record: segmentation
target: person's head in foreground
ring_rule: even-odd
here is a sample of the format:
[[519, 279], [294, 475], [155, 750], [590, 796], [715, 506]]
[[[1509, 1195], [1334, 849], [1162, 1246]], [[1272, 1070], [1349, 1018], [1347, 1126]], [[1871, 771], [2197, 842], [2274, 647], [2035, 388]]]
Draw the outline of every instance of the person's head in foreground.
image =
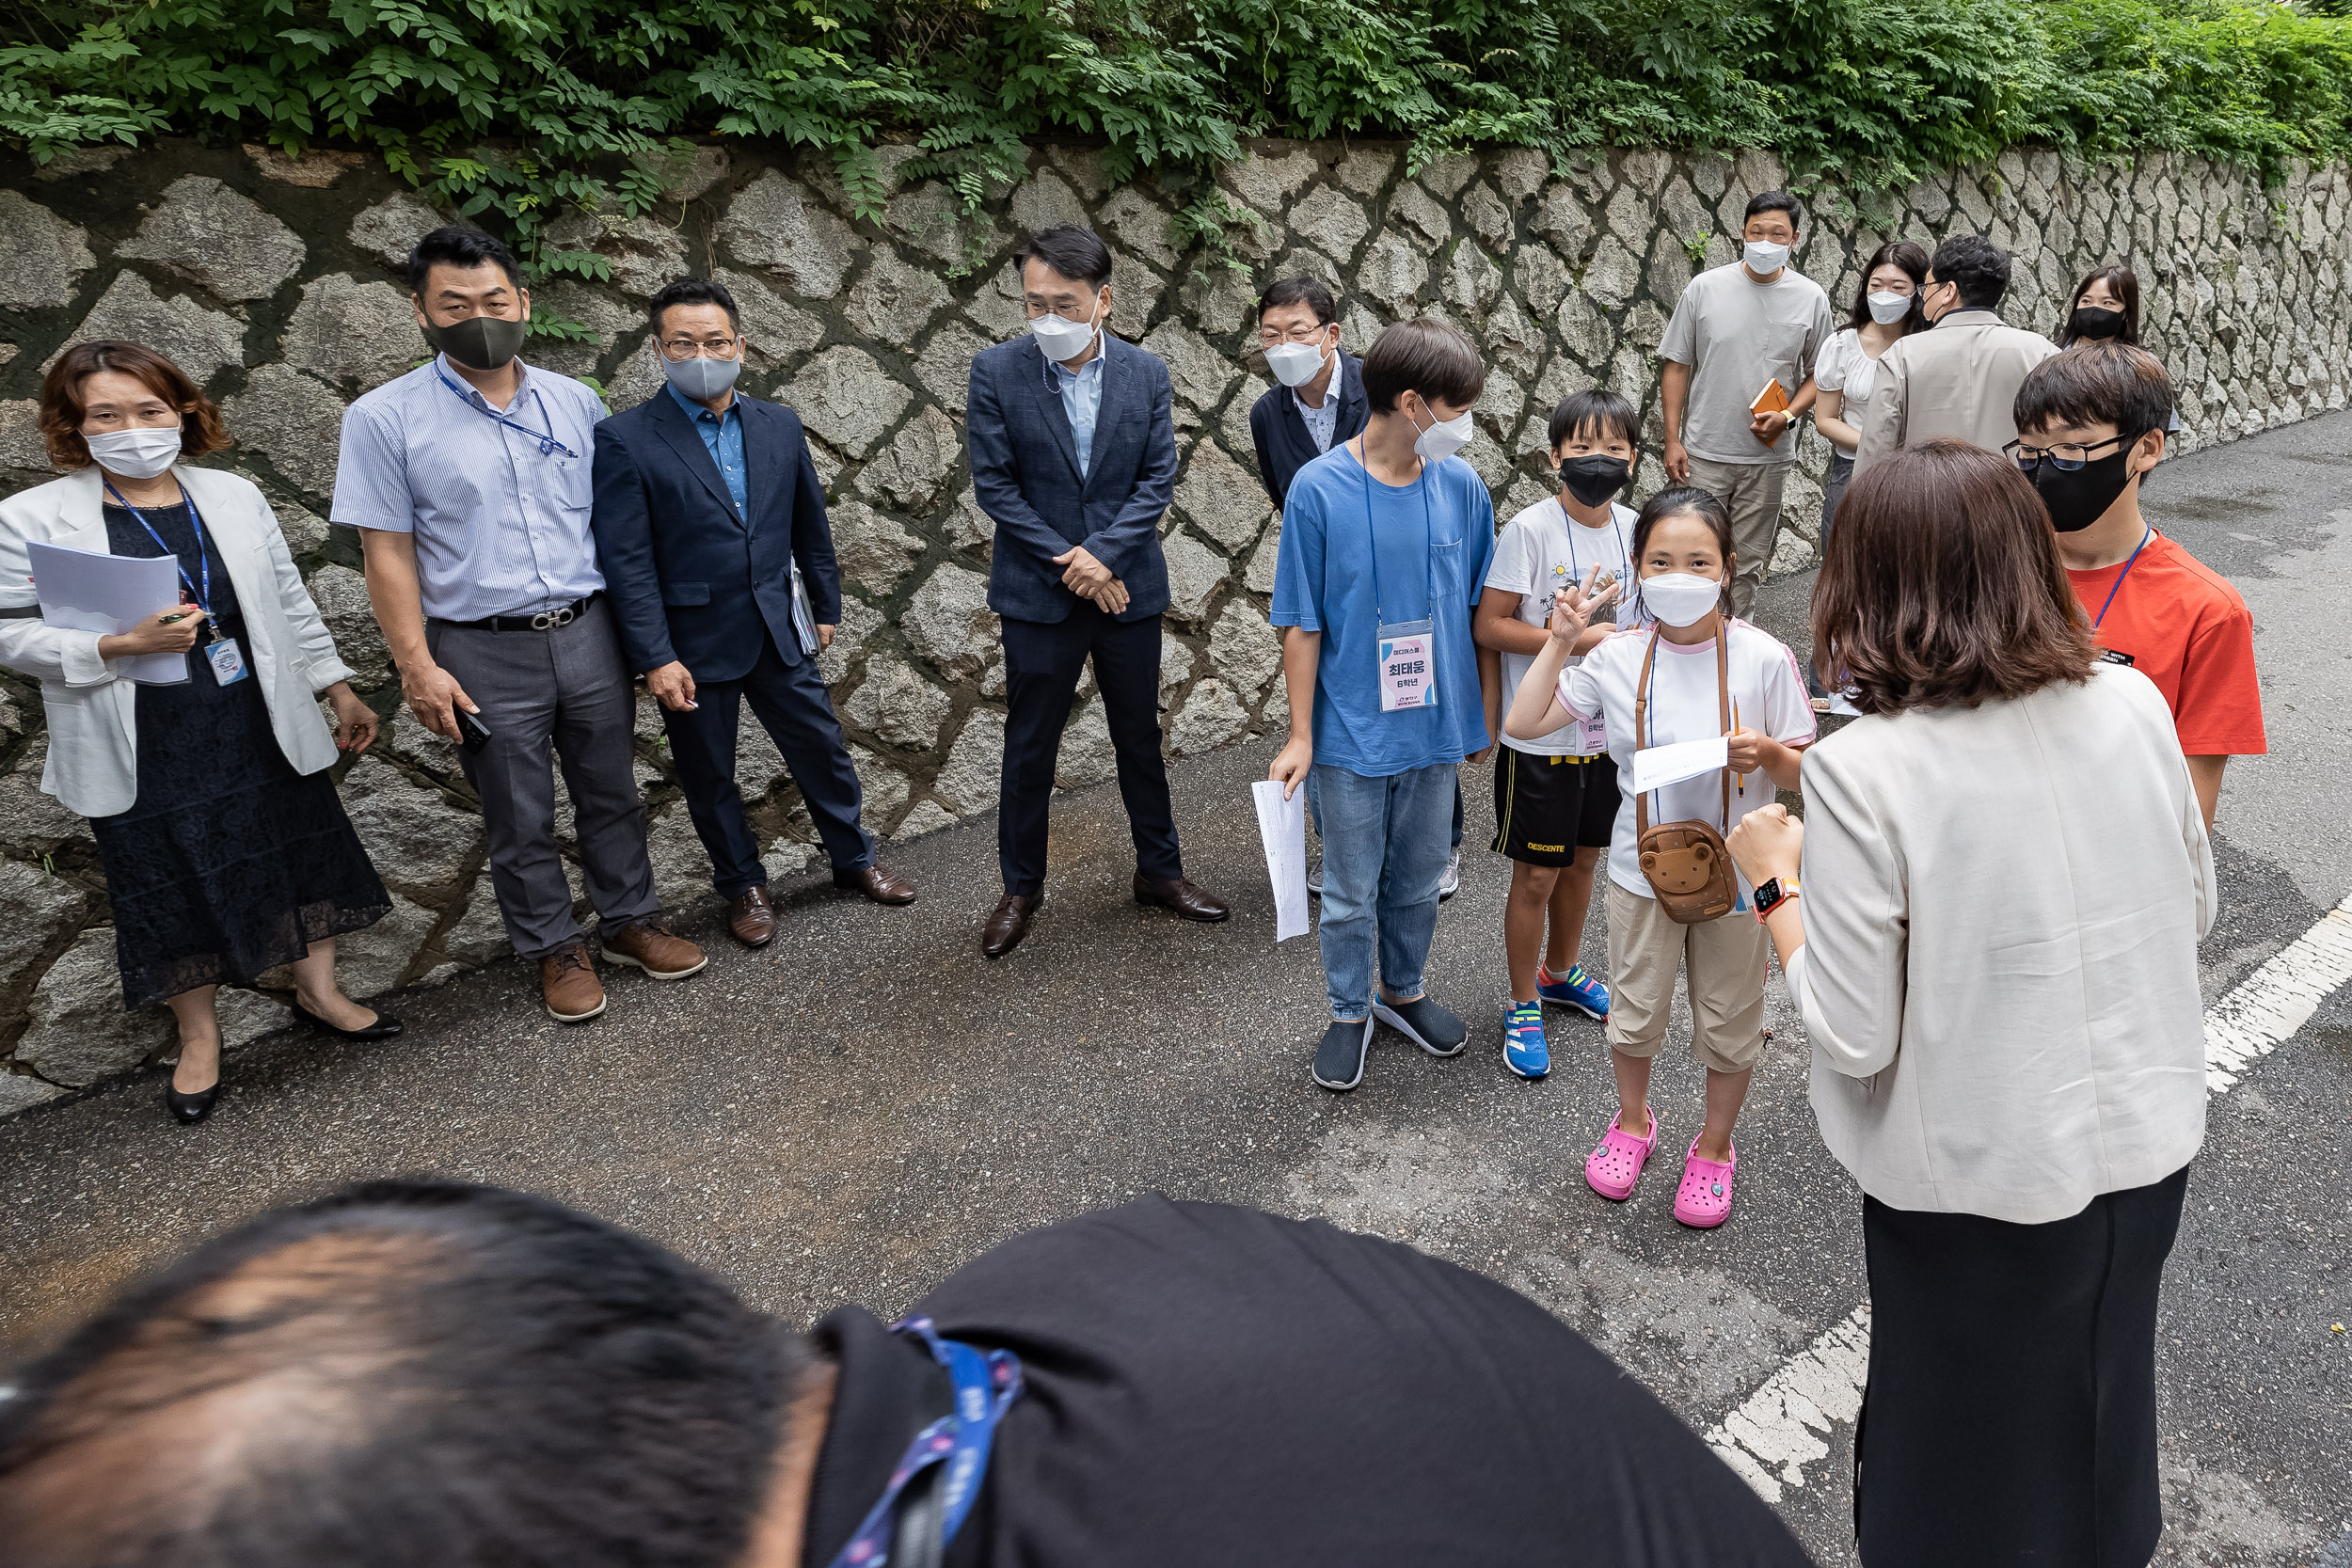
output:
[[2047, 508], [2049, 525], [2059, 533], [2077, 533], [2100, 526], [2137, 535], [2141, 526], [2138, 500], [2141, 479], [2166, 456], [2167, 430], [2173, 409], [2173, 388], [2155, 356], [2135, 344], [2096, 340], [2080, 342], [2035, 366], [2021, 384], [2011, 410], [2020, 435], [2007, 450]]
[[1965, 442], [1936, 440], [1902, 450], [1858, 478], [1847, 492], [1829, 540], [1813, 604], [1813, 639], [1855, 706], [1867, 714], [1895, 714], [1914, 707], [1975, 706], [1990, 699], [2024, 697], [2054, 682], [2088, 679], [2095, 655], [2086, 621], [2058, 560], [2047, 519], [2032, 486], [2010, 461]]
[[[0, 1535], [10, 1568], [827, 1568], [849, 1552], [914, 1441], [962, 1403], [930, 1352], [853, 1307], [834, 1311], [805, 1337], [748, 1307], [723, 1284], [653, 1243], [538, 1197], [458, 1184], [389, 1180], [262, 1216], [131, 1289], [0, 1398]], [[1636, 1383], [1550, 1316], [1501, 1285], [1392, 1243], [1234, 1208], [1148, 1198], [1015, 1238], [958, 1271], [914, 1307], [948, 1341], [1019, 1356], [1021, 1392], [1006, 1409], [948, 1564], [1082, 1565], [1644, 1561], [1661, 1568], [1798, 1568], [1809, 1560], [1745, 1484]]]

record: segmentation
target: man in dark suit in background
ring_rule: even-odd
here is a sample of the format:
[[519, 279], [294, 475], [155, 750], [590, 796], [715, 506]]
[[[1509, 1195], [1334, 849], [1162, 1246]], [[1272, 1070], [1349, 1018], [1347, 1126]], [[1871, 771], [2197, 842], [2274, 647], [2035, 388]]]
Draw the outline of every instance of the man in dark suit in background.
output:
[[1195, 921], [1223, 921], [1228, 910], [1184, 878], [1157, 721], [1162, 618], [1169, 598], [1158, 526], [1168, 506], [1177, 467], [1168, 370], [1159, 358], [1107, 333], [1112, 257], [1091, 230], [1067, 225], [1032, 235], [1017, 255], [1031, 334], [976, 356], [970, 377], [966, 431], [977, 501], [995, 523], [988, 604], [1001, 617], [1009, 707], [1000, 796], [999, 855], [1005, 895], [983, 926], [982, 953], [1002, 958], [1023, 940], [1041, 898], [1046, 867], [1048, 807], [1062, 733], [1085, 662], [1092, 657], [1137, 855], [1134, 897]]
[[914, 886], [876, 864], [873, 842], [860, 825], [860, 787], [816, 662], [840, 619], [840, 587], [822, 496], [800, 419], [791, 409], [736, 392], [744, 346], [734, 299], [722, 284], [691, 277], [669, 284], [652, 302], [651, 318], [667, 385], [663, 391], [596, 427], [593, 529], [628, 661], [658, 699], [692, 822], [712, 861], [714, 889], [730, 902], [730, 928], [740, 942], [758, 948], [774, 935], [766, 875], [735, 778], [739, 704], [747, 699], [791, 770], [831, 860], [835, 885], [888, 905], [913, 902]]

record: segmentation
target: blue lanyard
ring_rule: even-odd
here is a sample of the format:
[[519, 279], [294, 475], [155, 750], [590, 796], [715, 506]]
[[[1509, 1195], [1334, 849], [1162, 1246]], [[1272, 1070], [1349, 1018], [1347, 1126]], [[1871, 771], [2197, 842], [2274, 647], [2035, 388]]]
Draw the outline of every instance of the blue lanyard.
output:
[[[183, 502], [187, 508], [198, 548], [200, 581], [190, 577], [184, 565], [178, 566], [179, 576], [203, 611], [215, 641], [222, 636], [212, 612], [210, 594], [210, 554], [197, 506], [183, 483], [180, 487]], [[165, 555], [176, 557], [177, 553], [163, 539], [140, 510], [133, 506], [108, 480], [104, 484], [107, 493], [136, 520]]]
[[[1566, 528], [1570, 557], [1571, 576], [1581, 588], [1582, 578], [1575, 548], [1576, 531], [1581, 525], [1568, 514], [1565, 502], [1557, 502], [1562, 512]], [[1620, 547], [1620, 558], [1626, 560], [1627, 569], [1630, 571], [1629, 553], [1627, 548], [1620, 521], [1615, 516], [1616, 507], [1611, 504], [1611, 523]]]
[[[1428, 486], [1434, 466], [1423, 460], [1422, 471], [1416, 483], [1424, 504], [1424, 559], [1428, 575], [1424, 620], [1434, 621], [1435, 594], [1434, 522], [1428, 493]], [[1375, 629], [1386, 623], [1381, 612], [1381, 596], [1377, 574], [1377, 542], [1374, 528], [1372, 482], [1369, 474], [1368, 460], [1359, 448], [1359, 464], [1366, 507], [1367, 535], [1371, 579], [1375, 610]]]
[[915, 1435], [891, 1475], [884, 1492], [835, 1558], [831, 1568], [885, 1568], [896, 1528], [897, 1504], [908, 1482], [931, 1465], [944, 1463], [947, 1467], [942, 1482], [943, 1545], [952, 1540], [973, 1506], [986, 1470], [996, 1425], [1023, 1389], [1019, 1359], [1008, 1351], [982, 1352], [965, 1343], [941, 1338], [929, 1318], [911, 1318], [896, 1325], [896, 1332], [918, 1339], [953, 1379], [954, 1412], [932, 1422]]
[[437, 378], [465, 404], [500, 424], [518, 432], [537, 443], [541, 456], [548, 456], [560, 452], [568, 457], [578, 458], [580, 454], [557, 439], [553, 433], [551, 417], [546, 407], [543, 395], [536, 387], [530, 388], [541, 410], [542, 417], [548, 427], [545, 433], [532, 429], [490, 409], [484, 404], [468, 395], [452, 381], [437, 361], [434, 368]]
[[2142, 551], [2153, 537], [2153, 526], [2148, 526], [2142, 539], [2127, 560], [2122, 572], [2110, 589], [2108, 594], [2092, 624], [2093, 632], [2099, 629], [2116, 595]]

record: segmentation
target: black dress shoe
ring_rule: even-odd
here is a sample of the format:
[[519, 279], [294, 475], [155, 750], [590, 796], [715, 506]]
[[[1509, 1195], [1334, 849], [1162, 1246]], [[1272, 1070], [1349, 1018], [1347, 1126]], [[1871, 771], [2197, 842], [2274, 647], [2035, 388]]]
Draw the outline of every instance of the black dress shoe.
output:
[[217, 1080], [214, 1085], [195, 1093], [183, 1093], [166, 1083], [165, 1102], [171, 1116], [181, 1124], [196, 1124], [207, 1118], [221, 1089]]
[[984, 924], [981, 949], [984, 957], [993, 959], [1004, 956], [1023, 942], [1042, 896], [1009, 895], [1004, 896]]
[[1218, 923], [1228, 918], [1229, 910], [1186, 879], [1149, 879], [1138, 870], [1134, 879], [1134, 897], [1139, 905], [1165, 907], [1184, 919], [1203, 923]]
[[371, 1023], [353, 1029], [340, 1027], [310, 1012], [296, 1000], [292, 1005], [292, 1009], [296, 1017], [321, 1031], [344, 1038], [358, 1040], [378, 1040], [393, 1037], [402, 1033], [403, 1026], [399, 1020], [378, 1013]]

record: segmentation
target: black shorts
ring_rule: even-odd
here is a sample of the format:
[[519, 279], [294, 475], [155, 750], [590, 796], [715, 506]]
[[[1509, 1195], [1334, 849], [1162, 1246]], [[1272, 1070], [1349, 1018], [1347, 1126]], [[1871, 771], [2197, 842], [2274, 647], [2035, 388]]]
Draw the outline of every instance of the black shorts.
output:
[[1490, 848], [1517, 862], [1552, 867], [1571, 865], [1577, 847], [1606, 847], [1611, 842], [1620, 801], [1615, 762], [1606, 753], [1589, 757], [1558, 757], [1525, 753], [1499, 744], [1494, 768], [1496, 835]]

